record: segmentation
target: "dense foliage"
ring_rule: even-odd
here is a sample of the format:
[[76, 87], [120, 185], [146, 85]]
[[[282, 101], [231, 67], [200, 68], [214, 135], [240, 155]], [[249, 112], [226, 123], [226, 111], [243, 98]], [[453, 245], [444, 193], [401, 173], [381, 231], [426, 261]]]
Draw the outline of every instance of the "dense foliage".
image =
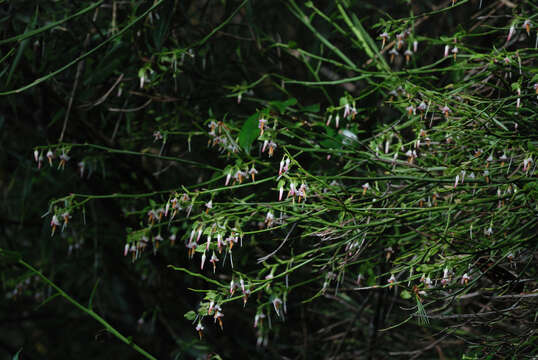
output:
[[0, 46], [2, 88], [0, 174], [1, 196], [0, 261], [4, 296], [0, 298], [0, 349], [3, 356], [32, 359], [93, 358], [304, 358], [522, 358], [538, 356], [537, 311], [537, 214], [538, 5], [534, 0], [390, 1], [121, 1], [14, 1], [0, 3], [2, 24]]

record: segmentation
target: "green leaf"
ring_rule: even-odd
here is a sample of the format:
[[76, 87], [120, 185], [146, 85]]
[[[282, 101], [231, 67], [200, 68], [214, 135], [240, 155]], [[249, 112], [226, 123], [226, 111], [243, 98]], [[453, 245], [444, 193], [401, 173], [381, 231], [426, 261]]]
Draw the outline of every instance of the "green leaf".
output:
[[403, 290], [400, 295], [402, 297], [400, 298], [406, 299], [410, 299], [412, 295], [411, 294], [409, 291], [405, 290]]
[[239, 134], [239, 144], [248, 154], [250, 151], [250, 149], [253, 143], [259, 135], [258, 122], [258, 115], [259, 114], [255, 113], [248, 118], [243, 125]]
[[274, 107], [278, 110], [280, 114], [283, 114], [288, 107], [297, 104], [297, 99], [295, 98], [291, 98], [285, 101], [272, 101], [271, 100], [270, 105]]
[[320, 110], [320, 105], [318, 104], [314, 104], [312, 105], [306, 106], [301, 108], [302, 113], [303, 112], [318, 113]]
[[195, 312], [191, 310], [184, 314], [184, 317], [188, 320], [192, 321], [196, 318], [196, 314]]

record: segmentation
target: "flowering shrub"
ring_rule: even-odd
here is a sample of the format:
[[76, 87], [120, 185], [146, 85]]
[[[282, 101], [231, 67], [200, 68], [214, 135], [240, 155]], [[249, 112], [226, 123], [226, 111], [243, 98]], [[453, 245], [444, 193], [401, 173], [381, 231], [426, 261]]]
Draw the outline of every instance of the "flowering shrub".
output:
[[[14, 234], [18, 221], [5, 226], [6, 241], [1, 241], [8, 295], [3, 304], [28, 310], [29, 297], [61, 318], [55, 293], [69, 300], [69, 314], [88, 314], [102, 327], [87, 326], [96, 339], [110, 334], [127, 345], [109, 340], [107, 354], [125, 354], [126, 345], [148, 358], [226, 358], [259, 352], [260, 356], [317, 358], [452, 357], [482, 358], [535, 353], [536, 242], [538, 182], [536, 178], [538, 81], [536, 69], [537, 19], [533, 1], [484, 1], [390, 2], [373, 5], [351, 1], [302, 4], [288, 0], [276, 8], [262, 2], [223, 2], [217, 5], [159, 1], [143, 5], [97, 2], [76, 14], [86, 25], [47, 25], [60, 9], [52, 4], [31, 21], [15, 19], [1, 42], [5, 54], [19, 40], [21, 51], [12, 61], [3, 95], [12, 102], [5, 110], [10, 135], [16, 130], [27, 139], [5, 141], [20, 157], [20, 164], [6, 166], [21, 182], [10, 182], [5, 197], [16, 194], [19, 204], [6, 206], [8, 219], [20, 218], [20, 225], [35, 226]], [[60, 358], [50, 339], [28, 352]], [[19, 121], [29, 117], [46, 136]], [[36, 31], [15, 35], [23, 22]], [[39, 115], [23, 107], [25, 100], [38, 106]], [[30, 74], [14, 70], [18, 65], [31, 69]], [[63, 346], [64, 353], [75, 354], [75, 347]], [[34, 50], [23, 50], [32, 36]], [[31, 326], [47, 328], [33, 317]], [[75, 60], [63, 67], [66, 55]]]

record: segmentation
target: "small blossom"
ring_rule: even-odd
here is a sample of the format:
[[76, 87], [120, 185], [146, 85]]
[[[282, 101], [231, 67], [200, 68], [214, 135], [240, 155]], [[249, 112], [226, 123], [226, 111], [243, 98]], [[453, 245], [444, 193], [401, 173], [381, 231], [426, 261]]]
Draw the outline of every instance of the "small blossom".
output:
[[467, 285], [471, 278], [466, 272], [462, 277], [461, 280], [461, 284], [463, 285]]
[[272, 226], [274, 220], [274, 216], [269, 210], [266, 215], [265, 222], [268, 228]]
[[397, 50], [393, 48], [389, 51], [390, 59], [390, 63], [393, 63], [395, 58], [395, 57], [399, 56], [399, 54]]
[[201, 341], [201, 339], [202, 339], [204, 327], [203, 326], [201, 323], [202, 322], [199, 322], [196, 327], [197, 328], [195, 328], [199, 335]]
[[295, 183], [291, 182], [290, 185], [290, 191], [288, 193], [287, 197], [293, 197], [298, 194], [297, 193], [297, 192]]
[[233, 278], [230, 283], [230, 285], [229, 292], [232, 297], [234, 293], [236, 288], [237, 288], [237, 285], [235, 284]]
[[363, 195], [365, 195], [367, 191], [370, 187], [369, 183], [366, 183], [362, 185], [363, 191]]
[[388, 280], [389, 288], [390, 289], [392, 288], [394, 283], [396, 282], [396, 279], [394, 275], [395, 274], [391, 274], [391, 276]]
[[332, 118], [332, 114], [331, 113], [328, 117], [327, 121], [326, 122], [326, 126], [329, 126], [331, 122]]
[[217, 256], [216, 257], [215, 253], [214, 251], [209, 261], [212, 263], [214, 272], [215, 274], [216, 268], [216, 263], [220, 261], [219, 260]]
[[526, 172], [530, 169], [531, 163], [532, 165], [533, 159], [530, 157], [523, 159], [523, 171]]
[[411, 105], [409, 105], [406, 109], [406, 110], [408, 113], [408, 115], [413, 115], [411, 114], [415, 115], [416, 113], [415, 107]]
[[456, 47], [454, 47], [451, 51], [451, 52], [453, 55], [455, 61], [458, 53], [459, 53], [459, 49]]
[[448, 118], [449, 113], [452, 112], [450, 108], [446, 105], [441, 109], [441, 110], [446, 118]]
[[159, 132], [158, 130], [153, 133], [154, 141], [154, 142], [160, 140], [164, 139], [163, 138], [163, 136], [160, 131]]
[[210, 202], [205, 203], [206, 211], [206, 213], [213, 207], [212, 200], [208, 201]]
[[208, 308], [208, 315], [211, 315], [213, 311], [215, 305], [214, 301], [211, 301]]
[[259, 121], [258, 127], [260, 130], [260, 136], [263, 136], [265, 127], [267, 123], [267, 120], [263, 118], [260, 118]]
[[282, 304], [282, 300], [281, 299], [277, 297], [278, 298], [274, 298], [272, 302], [274, 307], [275, 311], [280, 318], [280, 305]]
[[353, 119], [356, 116], [357, 112], [355, 108], [350, 106], [349, 104], [345, 104], [344, 108], [344, 112], [343, 116], [344, 118], [348, 118], [350, 115]]
[[255, 181], [255, 176], [258, 172], [254, 167], [253, 165], [250, 170], [249, 169], [248, 173], [251, 177], [252, 181]]
[[491, 226], [489, 227], [484, 232], [484, 234], [488, 236], [492, 235], [493, 233], [492, 227]]
[[272, 157], [274, 153], [274, 151], [277, 147], [277, 144], [275, 142], [271, 141], [270, 140], [268, 147], [269, 145], [268, 153], [269, 157]]
[[52, 161], [54, 157], [54, 153], [49, 149], [46, 154], [46, 156], [48, 159], [50, 166], [52, 166]]
[[450, 272], [448, 268], [445, 268], [443, 273], [443, 277], [441, 281], [441, 283], [444, 287], [445, 286], [450, 282], [450, 276], [449, 274]]
[[186, 246], [188, 249], [188, 257], [191, 258], [194, 256], [196, 250], [197, 244], [194, 242], [189, 242]]
[[387, 262], [390, 258], [393, 253], [394, 255], [394, 251], [393, 248], [389, 246], [390, 247], [385, 248], [384, 250], [386, 253], [386, 260]]
[[422, 101], [418, 106], [417, 109], [422, 112], [426, 110], [427, 109], [427, 105]]
[[390, 36], [387, 32], [383, 32], [378, 36], [382, 38], [382, 45], [381, 49], [383, 49], [386, 43], [386, 42], [390, 37]]
[[214, 317], [215, 321], [218, 321], [220, 327], [222, 331], [223, 329], [223, 324], [222, 317], [224, 317], [224, 314], [219, 310], [218, 309], [215, 313]]
[[239, 183], [240, 184], [241, 184], [243, 180], [247, 175], [246, 173], [238, 169], [234, 175], [234, 181]]
[[402, 33], [396, 35], [397, 41], [397, 46], [398, 50], [401, 49], [403, 42], [403, 40], [405, 36], [405, 35], [402, 31]]
[[61, 225], [60, 220], [59, 220], [57, 215], [53, 215], [51, 220], [50, 225], [52, 227], [52, 231], [51, 236], [53, 236], [56, 228], [57, 226]]
[[427, 288], [431, 288], [432, 286], [432, 282], [430, 277], [429, 276], [424, 279], [424, 283]]
[[301, 199], [305, 199], [306, 201], [306, 197], [307, 185], [305, 184], [303, 182], [297, 191], [298, 198], [298, 202], [301, 202]]
[[413, 52], [409, 49], [404, 52], [405, 59], [406, 57], [406, 64], [408, 64], [412, 55], [413, 55]]
[[65, 167], [65, 165], [70, 158], [67, 154], [63, 153], [59, 156], [60, 161], [59, 164], [58, 169], [64, 169]]
[[450, 46], [448, 45], [446, 45], [444, 49], [444, 57], [447, 57], [449, 54], [450, 50]]
[[263, 321], [263, 320], [266, 316], [262, 313], [258, 313], [255, 315], [254, 324], [254, 328], [257, 328], [259, 323], [261, 325]]
[[415, 40], [413, 43], [413, 52], [414, 52], [416, 53], [418, 49], [418, 41]]
[[507, 37], [507, 41], [508, 43], [511, 39], [515, 31], [515, 28], [513, 24], [509, 29], [509, 31]]

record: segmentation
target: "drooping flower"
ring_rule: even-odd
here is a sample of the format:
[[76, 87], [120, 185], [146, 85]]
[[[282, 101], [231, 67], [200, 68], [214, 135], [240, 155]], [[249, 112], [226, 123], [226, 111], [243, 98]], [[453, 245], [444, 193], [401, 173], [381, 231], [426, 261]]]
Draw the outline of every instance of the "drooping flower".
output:
[[271, 141], [270, 140], [268, 147], [269, 145], [268, 152], [269, 157], [272, 157], [274, 153], [274, 151], [277, 147], [277, 144], [275, 142]]
[[412, 51], [409, 49], [407, 49], [404, 53], [404, 55], [406, 59], [406, 64], [408, 64], [410, 60], [412, 55], [413, 55], [413, 51]]
[[444, 287], [445, 286], [450, 282], [450, 271], [448, 267], [447, 266], [444, 270], [443, 275], [443, 279], [442, 277], [441, 283]]
[[455, 61], [457, 57], [458, 52], [459, 54], [459, 49], [456, 47], [454, 47], [451, 51], [451, 52], [453, 55]]
[[298, 198], [298, 202], [301, 202], [302, 199], [306, 200], [306, 196], [307, 188], [308, 188], [306, 184], [302, 183], [298, 190], [297, 191]]
[[396, 34], [397, 42], [397, 46], [398, 50], [400, 50], [402, 46], [404, 37], [405, 37], [405, 33], [401, 32], [403, 33]]
[[253, 164], [251, 168], [248, 172], [248, 173], [251, 177], [252, 181], [255, 181], [255, 176], [258, 172], [255, 168]]
[[194, 256], [197, 246], [198, 245], [194, 242], [189, 242], [186, 246], [188, 249], [188, 257], [191, 258]]
[[212, 263], [214, 272], [215, 274], [216, 268], [216, 263], [220, 261], [219, 260], [217, 256], [216, 257], [215, 252], [213, 252], [213, 253], [210, 260], [208, 260]]
[[49, 149], [46, 154], [47, 159], [48, 157], [49, 165], [52, 166], [52, 161], [54, 157], [54, 153]]
[[396, 279], [394, 275], [395, 274], [391, 274], [391, 276], [388, 280], [387, 282], [391, 285], [389, 285], [389, 289], [391, 289], [396, 281]]
[[197, 328], [195, 328], [199, 335], [201, 341], [201, 339], [202, 339], [204, 327], [203, 326], [201, 323], [202, 322], [198, 322], [197, 326], [195, 327]]
[[258, 127], [260, 130], [260, 136], [263, 136], [265, 127], [267, 123], [267, 120], [263, 118], [260, 118], [259, 121]]
[[222, 331], [223, 329], [223, 324], [222, 317], [224, 317], [224, 315], [220, 310], [220, 306], [217, 305], [216, 310], [218, 307], [218, 311], [217, 309], [214, 316], [215, 321], [218, 321], [220, 327]]
[[387, 32], [383, 32], [378, 36], [382, 38], [382, 45], [381, 49], [383, 49], [386, 43], [386, 42], [390, 37], [390, 36]]
[[276, 297], [277, 298], [274, 298], [272, 302], [276, 313], [278, 314], [276, 315], [280, 317], [280, 305], [282, 304], [282, 300], [280, 298]]
[[515, 26], [513, 25], [511, 25], [509, 29], [509, 31], [507, 37], [507, 41], [508, 43], [511, 39], [515, 31]]
[[61, 225], [60, 220], [59, 220], [57, 215], [55, 213], [52, 217], [50, 224], [52, 228], [52, 231], [51, 236], [53, 236], [56, 228], [57, 226]]
[[461, 280], [461, 284], [463, 285], [467, 285], [468, 283], [471, 279], [471, 277], [466, 273], [462, 276]]
[[446, 105], [445, 105], [441, 110], [446, 118], [448, 118], [449, 113], [452, 112], [450, 108]]
[[263, 319], [267, 316], [261, 312], [255, 315], [254, 322], [254, 328], [256, 328], [263, 323]]
[[272, 212], [268, 211], [266, 215], [265, 222], [265, 223], [268, 228], [272, 226], [274, 219], [274, 214], [273, 216]]
[[389, 51], [390, 59], [390, 63], [393, 63], [395, 58], [395, 57], [399, 56], [399, 52], [395, 49], [394, 48]]

